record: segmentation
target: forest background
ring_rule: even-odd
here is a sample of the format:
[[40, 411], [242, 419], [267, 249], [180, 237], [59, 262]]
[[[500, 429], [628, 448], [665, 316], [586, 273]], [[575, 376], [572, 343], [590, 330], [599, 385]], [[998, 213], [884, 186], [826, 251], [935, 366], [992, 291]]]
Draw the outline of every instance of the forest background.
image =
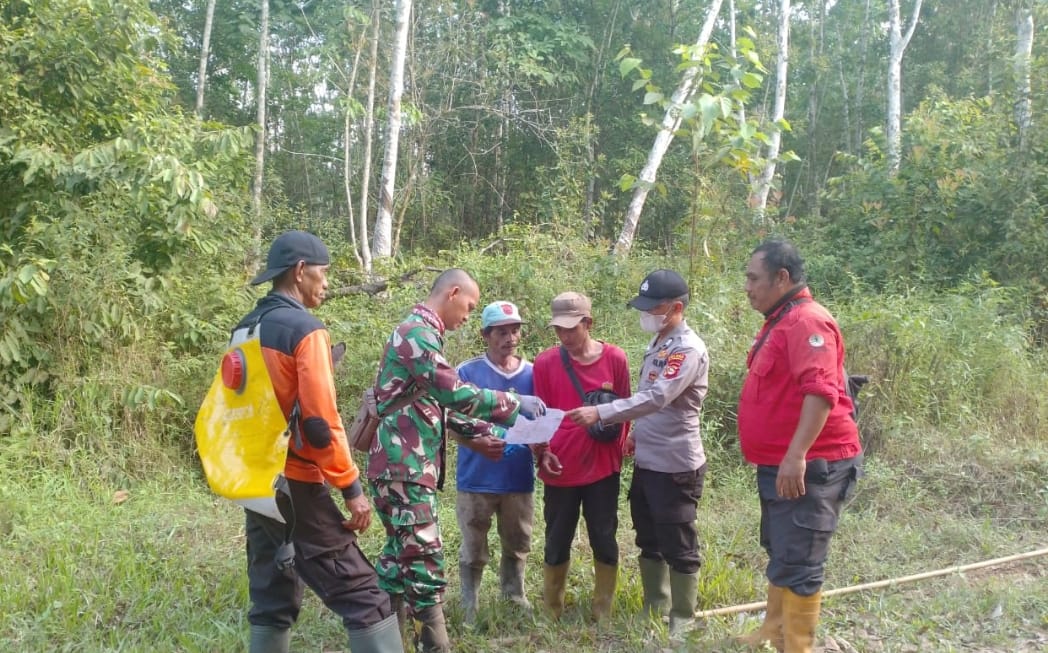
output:
[[[1029, 0], [818, 0], [807, 1], [441, 0], [388, 2], [251, 0], [0, 0], [0, 459], [6, 472], [0, 480], [0, 641], [15, 651], [241, 651], [247, 636], [242, 521], [236, 510], [209, 494], [193, 450], [192, 422], [230, 328], [261, 293], [246, 286], [270, 237], [289, 227], [312, 230], [333, 249], [332, 289], [319, 314], [350, 350], [337, 383], [346, 416], [373, 374], [382, 341], [441, 268], [463, 266], [480, 279], [483, 300], [515, 300], [529, 322], [522, 349], [530, 357], [554, 342], [545, 325], [550, 297], [571, 288], [594, 298], [597, 336], [625, 347], [635, 367], [647, 342], [624, 303], [650, 268], [681, 270], [695, 290], [687, 318], [710, 346], [713, 364], [703, 423], [711, 467], [699, 517], [706, 559], [699, 592], [702, 609], [757, 600], [763, 587], [752, 480], [735, 443], [734, 408], [748, 348], [761, 321], [742, 295], [742, 271], [751, 248], [769, 234], [793, 238], [805, 255], [814, 292], [841, 321], [852, 371], [870, 374], [861, 420], [869, 472], [835, 542], [826, 587], [841, 587], [1036, 549], [1048, 533], [1048, 287], [1043, 260], [1048, 249], [1048, 131], [1043, 129], [1048, 68], [1048, 3]], [[1041, 651], [1048, 645], [1048, 564], [1041, 560], [828, 601], [821, 630], [830, 651]], [[588, 546], [578, 547], [565, 622], [513, 613], [486, 581], [487, 605], [475, 629], [461, 626], [453, 572], [448, 604], [458, 651], [631, 651], [669, 648], [660, 627], [635, 620], [640, 596], [628, 514], [623, 510], [621, 589], [610, 625], [588, 623]], [[295, 650], [336, 651], [345, 646], [336, 620], [311, 599], [295, 632]], [[680, 650], [733, 650], [728, 636], [756, 625], [752, 614], [711, 619]], [[449, 357], [458, 362], [483, 347], [472, 325], [449, 338]], [[443, 495], [443, 528], [454, 570], [454, 490]], [[542, 559], [535, 552], [529, 572], [530, 594], [537, 603]], [[375, 527], [361, 541], [373, 556], [382, 538]]]

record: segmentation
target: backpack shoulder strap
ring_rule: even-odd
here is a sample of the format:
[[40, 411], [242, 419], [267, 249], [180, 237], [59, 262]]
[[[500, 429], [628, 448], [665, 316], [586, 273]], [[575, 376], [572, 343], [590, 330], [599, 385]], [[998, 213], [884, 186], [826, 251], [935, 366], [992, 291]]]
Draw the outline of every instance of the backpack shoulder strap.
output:
[[564, 346], [560, 346], [559, 349], [561, 360], [567, 373], [581, 400], [585, 403], [586, 395], [578, 378], [571, 364], [569, 354]]

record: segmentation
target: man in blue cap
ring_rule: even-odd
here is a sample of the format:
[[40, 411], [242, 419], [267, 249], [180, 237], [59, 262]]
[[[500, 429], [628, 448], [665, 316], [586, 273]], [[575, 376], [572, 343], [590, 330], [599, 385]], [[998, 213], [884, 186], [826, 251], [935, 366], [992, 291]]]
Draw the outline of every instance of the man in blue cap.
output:
[[[534, 508], [533, 498], [534, 484], [533, 457], [527, 445], [505, 445], [503, 440], [486, 436], [458, 442], [456, 514], [462, 538], [459, 561], [462, 600], [467, 622], [474, 620], [477, 607], [477, 597], [483, 571], [489, 560], [488, 536], [493, 516], [497, 518], [501, 549], [499, 570], [500, 590], [503, 597], [524, 608], [531, 607], [524, 593], [525, 560], [530, 551]], [[521, 338], [522, 321], [517, 306], [507, 301], [495, 301], [484, 308], [481, 318], [481, 334], [486, 344], [486, 352], [461, 364], [457, 369], [461, 378], [480, 387], [529, 395], [533, 394], [532, 364], [516, 352]]]

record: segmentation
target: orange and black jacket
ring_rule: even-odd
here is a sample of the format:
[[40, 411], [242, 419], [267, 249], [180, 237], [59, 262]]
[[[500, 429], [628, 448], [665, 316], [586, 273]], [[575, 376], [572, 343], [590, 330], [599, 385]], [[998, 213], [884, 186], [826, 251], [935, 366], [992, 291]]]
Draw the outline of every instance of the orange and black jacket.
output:
[[337, 408], [329, 334], [324, 325], [298, 302], [274, 291], [259, 300], [255, 309], [242, 320], [237, 329], [259, 323], [262, 353], [279, 403], [284, 414], [290, 421], [297, 400], [298, 406], [297, 424], [293, 424], [285, 470], [286, 477], [296, 481], [319, 483], [326, 481], [340, 490], [348, 500], [362, 493], [359, 470], [351, 457], [343, 424]]

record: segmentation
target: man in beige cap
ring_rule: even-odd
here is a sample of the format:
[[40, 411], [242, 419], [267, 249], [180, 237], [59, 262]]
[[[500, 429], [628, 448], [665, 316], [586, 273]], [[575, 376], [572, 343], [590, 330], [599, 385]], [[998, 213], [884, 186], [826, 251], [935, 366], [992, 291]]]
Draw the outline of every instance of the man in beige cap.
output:
[[[592, 601], [592, 615], [597, 620], [609, 616], [615, 591], [618, 565], [617, 514], [621, 466], [626, 427], [620, 424], [610, 429], [587, 429], [566, 418], [553, 435], [547, 450], [540, 453], [539, 478], [545, 483], [543, 511], [546, 537], [543, 602], [554, 617], [559, 617], [563, 610], [571, 550], [581, 510], [593, 553], [595, 583]], [[576, 292], [565, 292], [551, 300], [552, 318], [549, 323], [561, 343], [541, 353], [534, 362], [533, 376], [535, 393], [549, 407], [568, 411], [584, 404], [583, 395], [595, 391], [612, 392], [619, 396], [630, 396], [630, 371], [625, 353], [619, 347], [590, 337], [593, 324], [590, 298]]]

